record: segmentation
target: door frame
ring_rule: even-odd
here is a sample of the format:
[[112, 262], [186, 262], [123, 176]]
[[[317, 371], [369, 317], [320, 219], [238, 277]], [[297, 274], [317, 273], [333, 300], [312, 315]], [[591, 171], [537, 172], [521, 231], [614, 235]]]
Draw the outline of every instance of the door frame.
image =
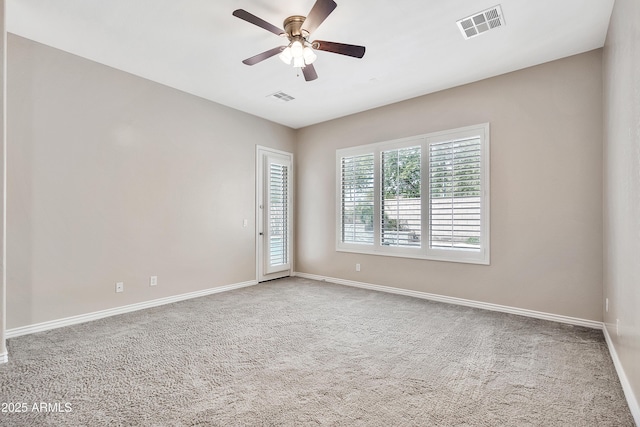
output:
[[[294, 233], [294, 167], [293, 163], [294, 159], [293, 153], [275, 149], [268, 147], [256, 145], [256, 167], [255, 171], [256, 175], [255, 208], [255, 244], [256, 266], [256, 282], [260, 282], [293, 275], [294, 267], [294, 244], [295, 240]], [[264, 244], [266, 217], [262, 208], [266, 196], [265, 167], [265, 158], [271, 154], [288, 157], [290, 163], [289, 180], [289, 207], [288, 211], [289, 241], [289, 270], [285, 270], [280, 272], [270, 274], [266, 274], [264, 270]]]

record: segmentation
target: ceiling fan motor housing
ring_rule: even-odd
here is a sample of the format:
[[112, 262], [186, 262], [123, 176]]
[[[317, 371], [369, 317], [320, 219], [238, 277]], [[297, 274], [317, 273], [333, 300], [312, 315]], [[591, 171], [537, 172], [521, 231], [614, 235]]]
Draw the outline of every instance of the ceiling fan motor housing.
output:
[[306, 40], [309, 34], [308, 32], [302, 29], [302, 25], [306, 19], [306, 17], [298, 15], [294, 15], [285, 19], [283, 23], [284, 29], [287, 36], [290, 40], [295, 39], [302, 38]]

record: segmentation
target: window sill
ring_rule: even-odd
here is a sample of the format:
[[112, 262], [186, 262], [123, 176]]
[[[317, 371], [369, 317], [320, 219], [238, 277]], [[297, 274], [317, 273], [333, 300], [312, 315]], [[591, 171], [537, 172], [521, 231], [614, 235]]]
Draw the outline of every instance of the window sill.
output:
[[484, 254], [481, 252], [488, 252], [486, 249], [479, 252], [459, 250], [432, 250], [433, 253], [429, 254], [424, 253], [424, 249], [418, 249], [417, 250], [396, 248], [399, 250], [389, 250], [390, 248], [382, 250], [376, 250], [375, 248], [343, 247], [336, 247], [336, 252], [354, 253], [379, 256], [437, 261], [483, 265], [490, 265], [490, 260], [489, 253]]

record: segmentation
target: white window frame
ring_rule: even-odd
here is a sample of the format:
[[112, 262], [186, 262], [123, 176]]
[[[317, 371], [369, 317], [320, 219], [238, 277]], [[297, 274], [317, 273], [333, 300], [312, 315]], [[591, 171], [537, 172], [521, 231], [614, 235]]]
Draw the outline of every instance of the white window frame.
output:
[[[336, 251], [388, 256], [490, 265], [490, 123], [487, 123], [459, 128], [394, 140], [340, 149], [336, 153]], [[481, 142], [480, 169], [481, 206], [480, 239], [480, 250], [430, 248], [429, 209], [429, 144], [460, 139], [469, 137], [479, 137]], [[381, 175], [380, 161], [382, 151], [415, 146], [421, 145], [421, 247], [398, 247], [381, 245]], [[342, 242], [342, 192], [341, 171], [343, 158], [365, 154], [374, 154], [374, 226], [373, 230], [374, 240], [373, 244], [353, 243]]]

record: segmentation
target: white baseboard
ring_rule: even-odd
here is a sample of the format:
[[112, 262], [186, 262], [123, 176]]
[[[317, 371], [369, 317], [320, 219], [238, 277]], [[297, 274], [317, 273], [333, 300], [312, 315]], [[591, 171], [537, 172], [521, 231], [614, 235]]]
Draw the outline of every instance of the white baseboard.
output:
[[416, 291], [347, 280], [304, 273], [296, 272], [294, 276], [315, 280], [324, 281], [337, 284], [390, 293], [414, 297], [429, 300], [470, 307], [513, 314], [568, 324], [596, 329], [603, 329], [603, 323], [601, 322], [549, 313], [483, 302]]
[[172, 303], [185, 300], [228, 291], [250, 286], [258, 284], [256, 280], [212, 288], [153, 300], [85, 314], [21, 327], [6, 330], [5, 338], [12, 338], [33, 333], [45, 331], [53, 329], [77, 324], [135, 311]]
[[640, 426], [640, 406], [638, 401], [627, 377], [608, 330], [605, 325], [603, 329], [606, 342], [623, 390], [632, 415], [637, 426]]
[[0, 364], [7, 363], [8, 361], [8, 353], [6, 352], [1, 354], [0, 355]]

